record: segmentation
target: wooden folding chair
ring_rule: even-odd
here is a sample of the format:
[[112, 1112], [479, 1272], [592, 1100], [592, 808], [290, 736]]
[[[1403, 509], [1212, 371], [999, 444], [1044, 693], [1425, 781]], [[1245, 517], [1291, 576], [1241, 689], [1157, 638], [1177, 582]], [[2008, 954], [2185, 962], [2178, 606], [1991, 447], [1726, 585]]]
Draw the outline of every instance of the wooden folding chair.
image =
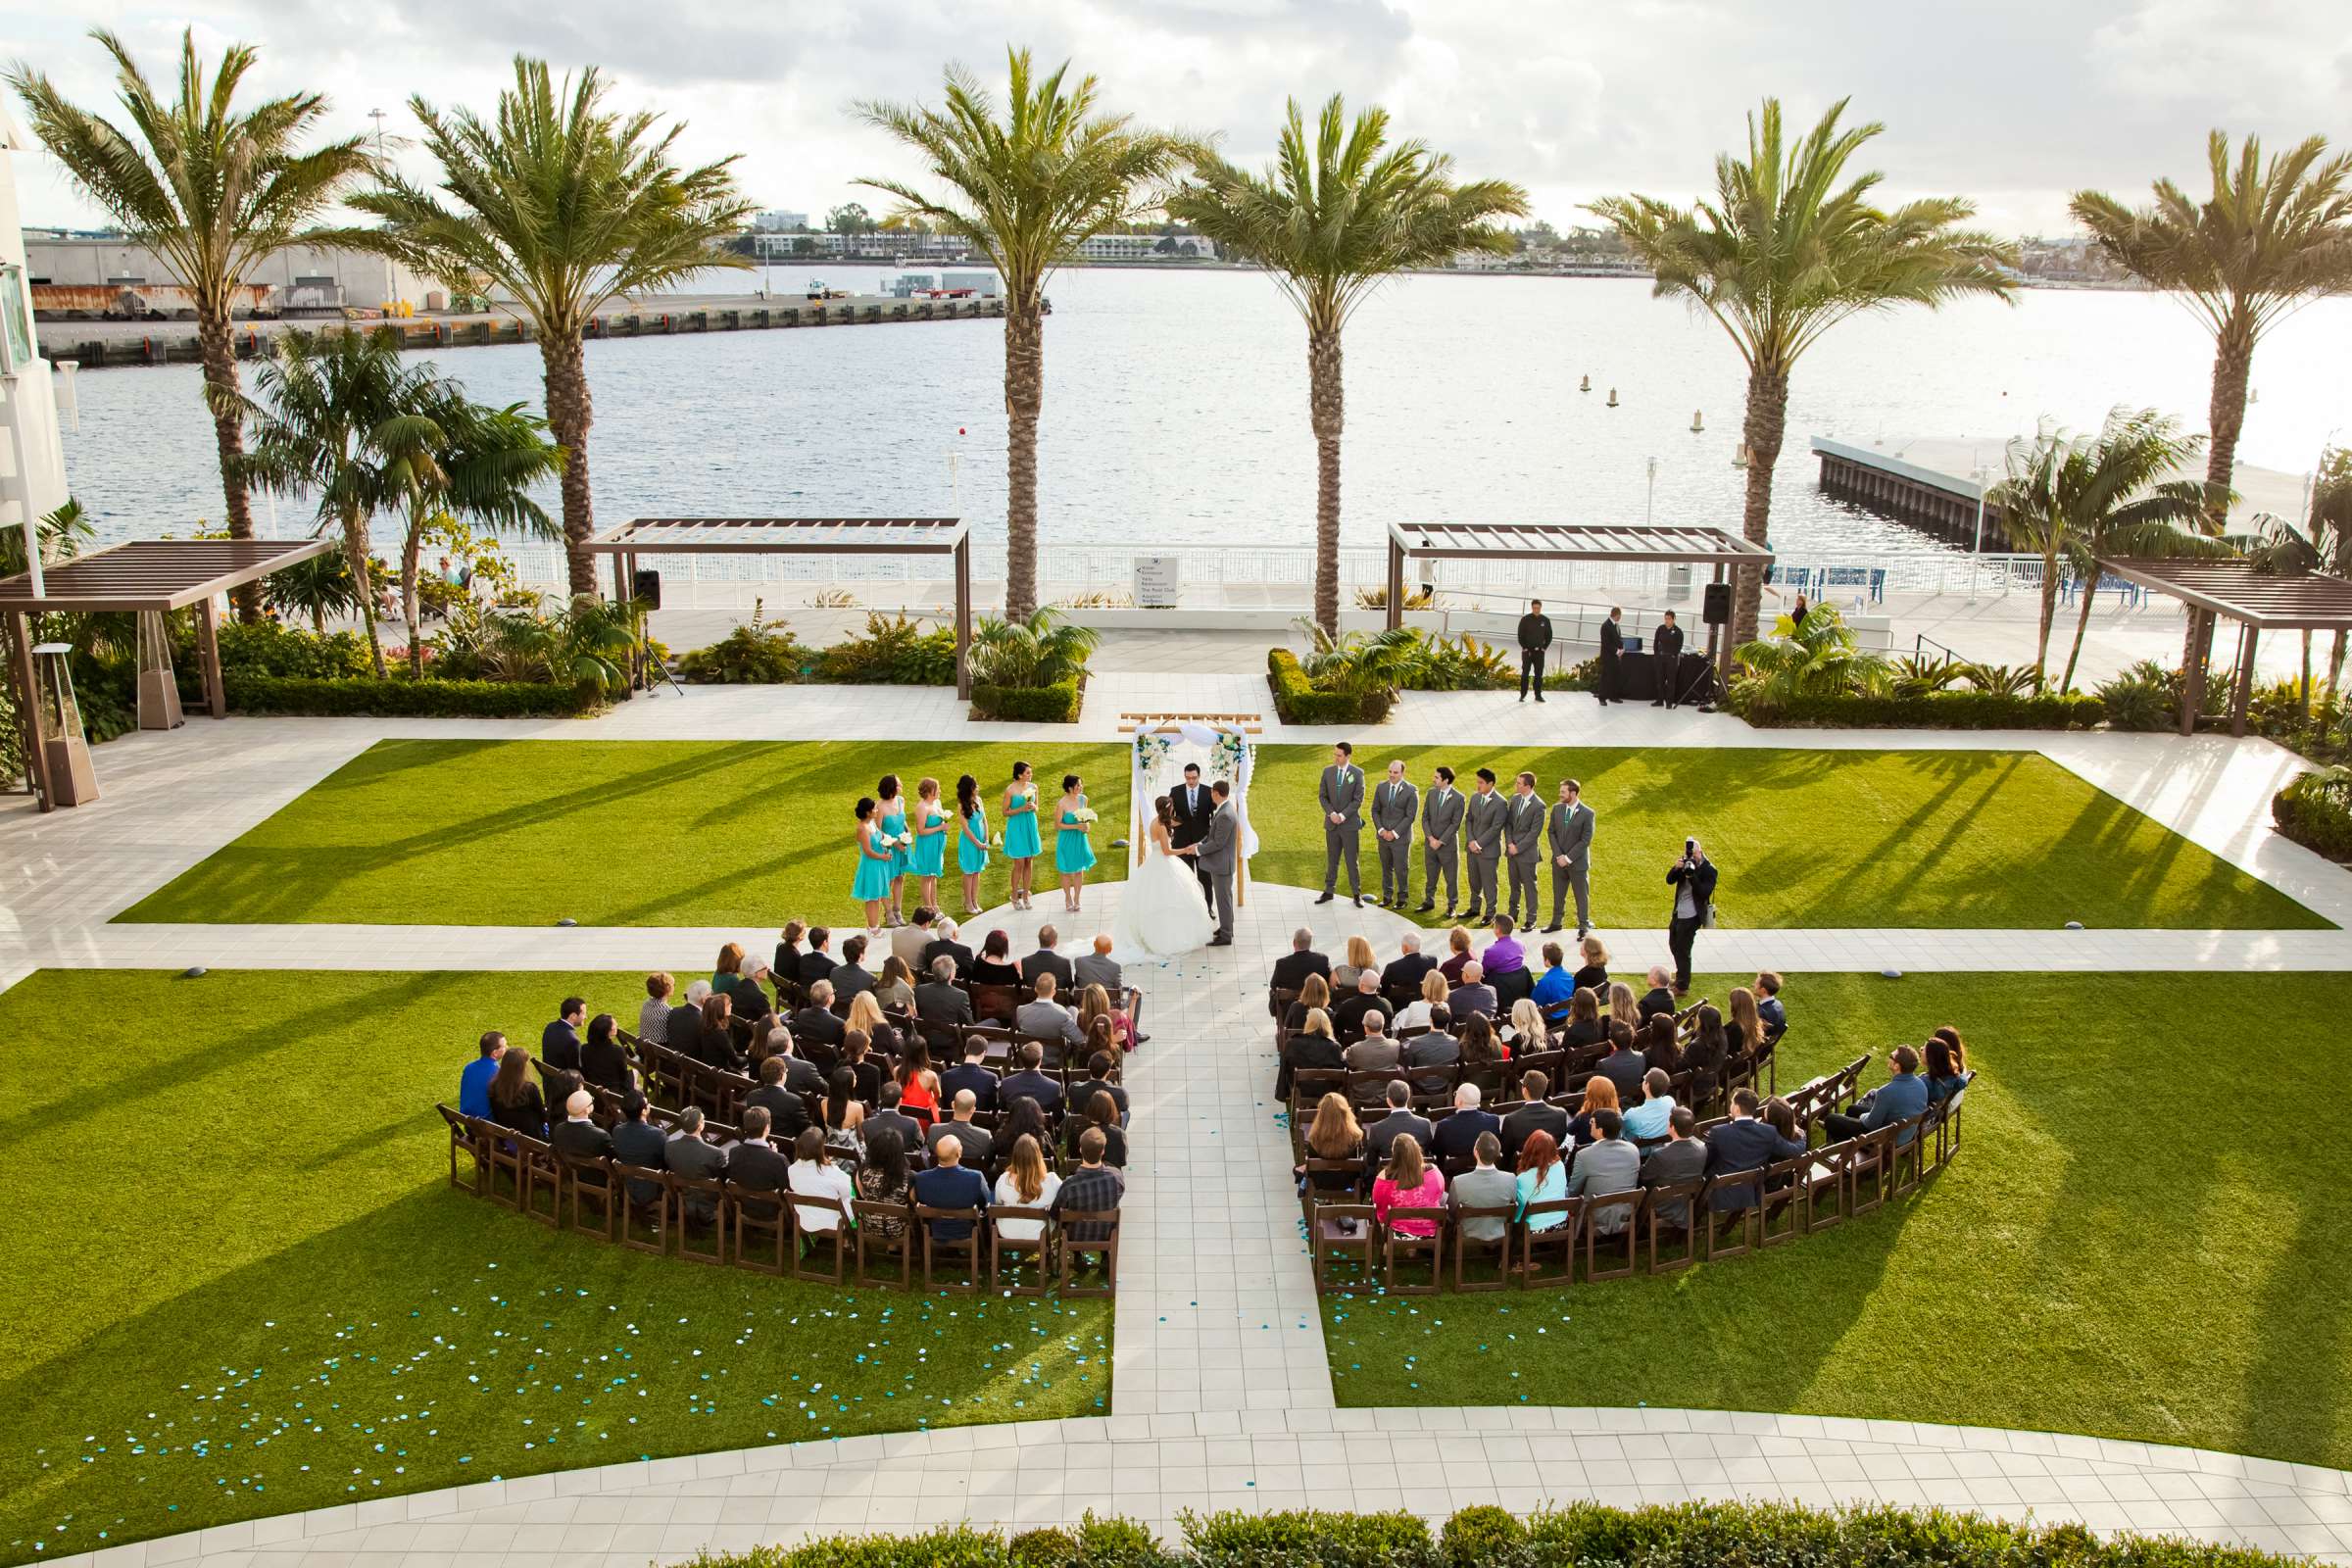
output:
[[[1383, 1227], [1383, 1278], [1385, 1291], [1392, 1296], [1437, 1296], [1441, 1287], [1448, 1209], [1443, 1206], [1393, 1206]], [[1399, 1265], [1417, 1256], [1426, 1260], [1429, 1272], [1426, 1285], [1404, 1284]], [[1433, 1233], [1425, 1238], [1399, 1232], [1398, 1222], [1429, 1222]]]
[[[486, 1164], [482, 1194], [493, 1201], [519, 1211], [524, 1205], [529, 1180], [526, 1155], [507, 1129], [477, 1118], [467, 1118], [477, 1132], [479, 1155]], [[502, 1175], [505, 1179], [505, 1192], [500, 1191]]]
[[1856, 1146], [1851, 1140], [1826, 1146], [1811, 1154], [1808, 1172], [1801, 1186], [1799, 1200], [1804, 1210], [1802, 1223], [1805, 1233], [1809, 1235], [1839, 1225], [1847, 1218], [1848, 1164]]
[[1958, 1151], [1961, 1135], [1960, 1121], [1963, 1102], [1974, 1075], [1973, 1071], [1942, 1104], [1942, 1113], [1936, 1122], [1936, 1161], [1938, 1167], [1949, 1163]]
[[[1065, 1210], [1058, 1215], [1059, 1294], [1065, 1298], [1110, 1298], [1115, 1296], [1120, 1225], [1119, 1210]], [[1101, 1258], [1102, 1280], [1098, 1286], [1081, 1286], [1074, 1283], [1081, 1266], [1080, 1259], [1089, 1255]]]
[[[661, 1255], [666, 1252], [671, 1223], [671, 1196], [664, 1171], [614, 1160], [611, 1168], [621, 1189], [618, 1241], [624, 1249]], [[651, 1189], [651, 1197], [641, 1197], [641, 1189]]]
[[1889, 1129], [1897, 1135], [1890, 1150], [1889, 1168], [1889, 1197], [1896, 1199], [1906, 1198], [1916, 1191], [1924, 1179], [1926, 1157], [1931, 1134], [1927, 1125], [1932, 1110], [1907, 1119]]
[[[855, 1238], [856, 1261], [856, 1283], [862, 1287], [897, 1286], [904, 1290], [911, 1285], [913, 1219], [908, 1205], [903, 1201], [889, 1202], [860, 1199], [854, 1201], [851, 1208], [858, 1221]], [[868, 1258], [878, 1250], [887, 1257], [895, 1250], [898, 1261], [897, 1279], [868, 1272]], [[899, 1221], [899, 1233], [895, 1238], [881, 1234], [882, 1224], [893, 1219]]]
[[[449, 1139], [449, 1182], [451, 1187], [482, 1197], [487, 1191], [488, 1168], [482, 1136], [469, 1118], [463, 1116], [445, 1103], [437, 1103], [435, 1107], [446, 1123]], [[460, 1153], [466, 1155], [466, 1173], [462, 1179], [460, 1167]]]
[[[1495, 1292], [1507, 1289], [1515, 1241], [1512, 1225], [1516, 1204], [1490, 1206], [1457, 1206], [1451, 1209], [1453, 1245], [1453, 1288], [1460, 1293]], [[1473, 1253], [1482, 1255], [1493, 1252], [1496, 1274], [1492, 1281], [1471, 1281], [1467, 1274], [1467, 1265]], [[1499, 1219], [1503, 1224], [1499, 1238], [1482, 1241], [1468, 1235], [1470, 1221]]]
[[[727, 1231], [726, 1189], [722, 1178], [692, 1178], [670, 1171], [665, 1178], [676, 1217], [679, 1259], [722, 1266], [725, 1261]], [[710, 1242], [707, 1250], [696, 1245], [697, 1235], [708, 1230]]]
[[[934, 1289], [956, 1294], [977, 1294], [981, 1287], [984, 1240], [987, 1224], [985, 1212], [979, 1208], [941, 1208], [917, 1203], [913, 1210], [922, 1232], [922, 1286], [926, 1293]], [[956, 1283], [943, 1283], [935, 1280], [935, 1266], [942, 1259], [958, 1255], [964, 1259], [965, 1271]], [[973, 1228], [961, 1241], [937, 1237], [933, 1220], [969, 1220]]]
[[792, 1227], [778, 1193], [762, 1189], [746, 1189], [730, 1180], [725, 1185], [726, 1205], [724, 1212], [732, 1238], [733, 1264], [745, 1270], [779, 1277], [785, 1274]]
[[[1645, 1268], [1652, 1275], [1676, 1272], [1694, 1262], [1701, 1253], [1697, 1228], [1701, 1213], [1699, 1203], [1706, 1188], [1704, 1177], [1679, 1183], [1659, 1184], [1648, 1189], [1649, 1199], [1645, 1211]], [[1680, 1222], [1674, 1220], [1673, 1213], [1679, 1206]]]
[[[585, 1160], [560, 1154], [556, 1155], [563, 1188], [568, 1200], [571, 1216], [569, 1228], [574, 1234], [598, 1237], [609, 1242], [615, 1239], [624, 1202], [609, 1162], [602, 1158]], [[592, 1224], [588, 1218], [592, 1211], [596, 1221]]]
[[[1706, 1257], [1711, 1261], [1745, 1255], [1759, 1249], [1762, 1226], [1762, 1205], [1765, 1171], [1761, 1169], [1720, 1173], [1709, 1178], [1706, 1207]], [[1713, 1200], [1718, 1193], [1737, 1195], [1746, 1200], [1740, 1207], [1718, 1207]]]
[[992, 1022], [1008, 1029], [1014, 1022], [1017, 1012], [1016, 988], [1006, 985], [974, 983], [969, 988], [975, 1018], [983, 1022]]
[[[1569, 1285], [1574, 1278], [1576, 1254], [1583, 1239], [1586, 1200], [1580, 1197], [1532, 1201], [1525, 1206], [1519, 1231], [1520, 1245], [1519, 1276], [1522, 1284], [1532, 1290]], [[1554, 1252], [1558, 1253], [1558, 1267], [1555, 1272], [1544, 1269], [1540, 1259]], [[1563, 1216], [1558, 1224], [1542, 1228], [1537, 1222], [1554, 1213]]]
[[[991, 1292], [1018, 1296], [1044, 1296], [1049, 1294], [1055, 1257], [1053, 1212], [1045, 1207], [992, 1207], [989, 1213], [990, 1246], [989, 1278]], [[1034, 1259], [1033, 1284], [1028, 1286], [1004, 1284], [1008, 1260]], [[1007, 1237], [1003, 1233], [1005, 1222], [1034, 1222], [1040, 1225], [1037, 1236], [1024, 1240]]]
[[[1368, 1203], [1354, 1202], [1333, 1203], [1309, 1199], [1310, 1266], [1318, 1294], [1331, 1294], [1344, 1290], [1371, 1290], [1375, 1283], [1375, 1250], [1378, 1245], [1378, 1227], [1373, 1207]], [[1360, 1279], [1352, 1286], [1335, 1283], [1327, 1267], [1327, 1261], [1355, 1260], [1360, 1266]], [[1353, 1230], [1343, 1228], [1351, 1221]]]
[[[525, 1216], [552, 1229], [561, 1229], [564, 1196], [561, 1173], [553, 1149], [548, 1143], [516, 1133], [508, 1133], [519, 1155], [518, 1208]], [[543, 1211], [539, 1205], [540, 1194], [546, 1194], [547, 1205]]]
[[[1583, 1220], [1585, 1272], [1587, 1283], [1630, 1277], [1637, 1272], [1641, 1260], [1642, 1217], [1647, 1192], [1638, 1186], [1621, 1192], [1585, 1195], [1586, 1212]], [[1599, 1224], [1603, 1215], [1622, 1214], [1622, 1229], [1606, 1233]]]
[[[794, 1279], [840, 1286], [847, 1272], [849, 1244], [853, 1218], [849, 1205], [836, 1197], [794, 1194], [790, 1199], [795, 1239], [791, 1271]], [[833, 1255], [830, 1271], [817, 1268], [812, 1261], [829, 1244]], [[811, 1224], [811, 1218], [832, 1220], [831, 1225]]]
[[1794, 1241], [1805, 1234], [1806, 1197], [1815, 1160], [1810, 1152], [1769, 1164], [1763, 1173], [1761, 1216], [1757, 1239], [1762, 1248], [1768, 1249]]
[[1853, 1152], [1847, 1162], [1848, 1213], [1857, 1216], [1874, 1210], [1885, 1201], [1891, 1163], [1895, 1127], [1886, 1127], [1855, 1138]]

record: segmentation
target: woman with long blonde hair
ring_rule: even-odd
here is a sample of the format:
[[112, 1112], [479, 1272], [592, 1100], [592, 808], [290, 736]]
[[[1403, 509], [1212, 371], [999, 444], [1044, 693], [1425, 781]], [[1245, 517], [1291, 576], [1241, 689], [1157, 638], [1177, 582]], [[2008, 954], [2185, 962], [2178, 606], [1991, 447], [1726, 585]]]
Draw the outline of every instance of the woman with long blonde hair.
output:
[[1753, 993], [1748, 987], [1735, 987], [1729, 994], [1727, 1022], [1733, 1034], [1733, 1048], [1738, 1056], [1743, 1057], [1755, 1052], [1764, 1040], [1764, 1029]]
[[902, 1048], [901, 1037], [895, 1027], [886, 1020], [874, 992], [860, 992], [853, 1000], [844, 1026], [849, 1031], [862, 1032], [867, 1038], [870, 1048], [887, 1055], [898, 1055]]
[[1296, 998], [1286, 1010], [1284, 1024], [1286, 1030], [1297, 1031], [1310, 1012], [1320, 1009], [1328, 1010], [1332, 1002], [1332, 989], [1323, 976], [1310, 974], [1303, 979]]
[[1368, 939], [1359, 934], [1348, 938], [1345, 950], [1345, 961], [1333, 969], [1330, 982], [1333, 988], [1344, 996], [1356, 990], [1358, 976], [1367, 969], [1377, 972], [1378, 966], [1375, 952]]
[[1628, 1028], [1639, 1032], [1642, 1023], [1636, 996], [1631, 986], [1623, 982], [1611, 982], [1607, 993], [1609, 1020], [1626, 1024]]
[[1549, 1034], [1540, 1006], [1530, 998], [1522, 998], [1513, 1004], [1507, 1027], [1504, 1032], [1506, 1038], [1511, 1041], [1514, 1055], [1522, 1055], [1549, 1049]]
[[[1364, 1158], [1365, 1140], [1346, 1096], [1334, 1092], [1323, 1095], [1304, 1139], [1306, 1155], [1311, 1159], [1357, 1162]], [[1310, 1177], [1303, 1164], [1293, 1171], [1303, 1193], [1313, 1189], [1345, 1196], [1352, 1194], [1361, 1171], [1319, 1172]]]
[[[1060, 1178], [1048, 1167], [1037, 1138], [1025, 1133], [1015, 1139], [1005, 1166], [995, 1186], [994, 1204], [1001, 1208], [1050, 1208], [1061, 1186]], [[1000, 1236], [1008, 1241], [1035, 1241], [1043, 1234], [1043, 1220], [1001, 1220], [997, 1222]]]

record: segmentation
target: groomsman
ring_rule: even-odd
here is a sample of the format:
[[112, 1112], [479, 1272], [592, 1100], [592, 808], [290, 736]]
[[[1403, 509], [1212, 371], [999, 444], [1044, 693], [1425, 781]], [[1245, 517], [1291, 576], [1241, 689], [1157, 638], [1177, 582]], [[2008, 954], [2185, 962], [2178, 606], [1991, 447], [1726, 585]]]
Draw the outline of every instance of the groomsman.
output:
[[[1503, 838], [1507, 864], [1509, 914], [1515, 926], [1533, 926], [1539, 912], [1541, 897], [1539, 875], [1540, 856], [1544, 826], [1544, 808], [1535, 792], [1536, 776], [1523, 770], [1515, 778], [1515, 790], [1506, 805]], [[1523, 895], [1525, 914], [1521, 914]]]
[[1434, 910], [1439, 879], [1442, 872], [1446, 892], [1445, 917], [1452, 920], [1458, 905], [1459, 841], [1467, 802], [1454, 786], [1455, 774], [1448, 766], [1436, 767], [1428, 794], [1424, 797], [1421, 821], [1425, 874], [1425, 898], [1417, 912]]
[[1410, 854], [1414, 825], [1419, 813], [1419, 793], [1406, 778], [1402, 760], [1393, 760], [1387, 765], [1385, 781], [1376, 790], [1372, 809], [1381, 872], [1381, 906], [1402, 909], [1409, 896]]
[[1507, 811], [1506, 804], [1495, 789], [1495, 773], [1484, 766], [1477, 771], [1477, 792], [1465, 803], [1464, 833], [1469, 859], [1471, 906], [1462, 918], [1472, 922], [1499, 911], [1497, 873]]
[[1553, 870], [1551, 921], [1545, 932], [1561, 931], [1567, 894], [1573, 889], [1577, 917], [1577, 936], [1580, 941], [1590, 932], [1589, 894], [1590, 850], [1595, 826], [1594, 811], [1581, 801], [1581, 784], [1575, 779], [1564, 779], [1559, 786], [1558, 799], [1548, 813], [1546, 833]]
[[1327, 857], [1323, 893], [1316, 903], [1329, 903], [1334, 899], [1338, 871], [1344, 858], [1354, 906], [1361, 908], [1359, 848], [1365, 787], [1362, 772], [1352, 764], [1352, 746], [1345, 741], [1336, 744], [1332, 761], [1322, 772], [1317, 797], [1324, 815]]

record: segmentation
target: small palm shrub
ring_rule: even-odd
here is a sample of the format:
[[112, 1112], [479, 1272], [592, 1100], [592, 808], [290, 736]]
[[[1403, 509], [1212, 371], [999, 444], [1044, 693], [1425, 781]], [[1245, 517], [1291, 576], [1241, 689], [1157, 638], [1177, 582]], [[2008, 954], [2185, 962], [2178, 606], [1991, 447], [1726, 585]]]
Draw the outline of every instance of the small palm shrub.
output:
[[2180, 677], [2149, 659], [2135, 662], [2094, 689], [2105, 710], [2107, 723], [2116, 730], [2134, 732], [2157, 732], [2173, 727], [2178, 721]]
[[2330, 858], [2352, 862], [2352, 768], [2339, 765], [2302, 774], [2278, 793], [2273, 802], [2274, 818], [2281, 834]]
[[1908, 698], [1948, 690], [1964, 679], [1968, 666], [1948, 656], [1933, 657], [1916, 654], [1893, 661], [1889, 666], [1892, 695]]
[[903, 614], [890, 615], [869, 612], [863, 633], [825, 649], [816, 667], [819, 680], [846, 684], [949, 685], [955, 682], [955, 642], [953, 630], [943, 625], [925, 631], [921, 623]]
[[690, 651], [680, 660], [679, 674], [687, 682], [722, 684], [781, 684], [798, 682], [818, 658], [817, 652], [800, 643], [785, 623], [764, 621], [763, 601], [757, 598], [751, 619], [730, 629], [726, 636], [709, 647]]
[[1964, 666], [1963, 673], [1971, 688], [1990, 695], [2008, 697], [2025, 697], [2034, 692], [2039, 684], [2039, 678], [2031, 666], [2016, 666], [1971, 662]]
[[1743, 701], [1770, 706], [1808, 697], [1872, 696], [1886, 694], [1894, 681], [1894, 665], [1883, 656], [1862, 651], [1835, 606], [1813, 608], [1801, 624], [1786, 613], [1778, 617], [1772, 638], [1744, 644], [1736, 654], [1740, 671], [1734, 684]]
[[1438, 691], [1492, 690], [1508, 688], [1516, 684], [1517, 673], [1501, 649], [1466, 633], [1450, 638], [1415, 634], [1421, 641], [1419, 663], [1405, 683], [1408, 689]]
[[975, 632], [971, 655], [975, 682], [1005, 688], [1046, 688], [1078, 679], [1085, 674], [1090, 656], [1101, 643], [1098, 631], [1072, 622], [1058, 609], [1042, 606], [1024, 619], [1010, 621], [983, 616]]

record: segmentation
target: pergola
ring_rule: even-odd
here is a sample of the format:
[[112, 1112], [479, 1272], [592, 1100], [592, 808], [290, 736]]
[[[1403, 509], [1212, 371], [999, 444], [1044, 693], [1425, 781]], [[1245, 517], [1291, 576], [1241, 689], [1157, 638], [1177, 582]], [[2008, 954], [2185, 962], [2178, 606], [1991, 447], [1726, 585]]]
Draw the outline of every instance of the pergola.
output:
[[2230, 710], [2232, 735], [2242, 737], [2247, 731], [2259, 633], [2270, 630], [2352, 630], [2352, 582], [2312, 572], [2268, 572], [2243, 560], [2101, 558], [2098, 564], [2105, 571], [2181, 602], [2188, 610], [2189, 627], [2184, 658], [2180, 733], [2189, 734], [2202, 708], [2217, 620], [2225, 617], [2240, 623], [2241, 637]]
[[[1390, 525], [1387, 589], [1387, 625], [1393, 629], [1402, 625], [1405, 567], [1411, 560], [1506, 559], [1529, 562], [1594, 562], [1712, 565], [1714, 582], [1725, 581], [1731, 567], [1745, 565], [1760, 570], [1775, 560], [1773, 552], [1722, 527], [1682, 525], [1609, 525], [1539, 523], [1435, 523], [1411, 525]], [[1709, 626], [1709, 661], [1716, 661], [1721, 627]]]
[[972, 629], [969, 531], [958, 517], [640, 517], [599, 535], [584, 547], [589, 553], [612, 556], [616, 598], [630, 599], [639, 557], [669, 554], [712, 554], [942, 556], [952, 559], [956, 597], [956, 688], [959, 699], [970, 698], [969, 651]]
[[[46, 612], [126, 612], [157, 615], [194, 606], [198, 613], [198, 647], [209, 710], [216, 718], [227, 716], [219, 654], [217, 599], [291, 564], [338, 550], [336, 540], [134, 540], [43, 567], [41, 589], [36, 595], [29, 572], [0, 580], [0, 612], [7, 629], [13, 675], [26, 715], [39, 711], [40, 698], [32, 660], [28, 616]], [[45, 760], [38, 745], [28, 747], [28, 764], [44, 810], [51, 808]]]

